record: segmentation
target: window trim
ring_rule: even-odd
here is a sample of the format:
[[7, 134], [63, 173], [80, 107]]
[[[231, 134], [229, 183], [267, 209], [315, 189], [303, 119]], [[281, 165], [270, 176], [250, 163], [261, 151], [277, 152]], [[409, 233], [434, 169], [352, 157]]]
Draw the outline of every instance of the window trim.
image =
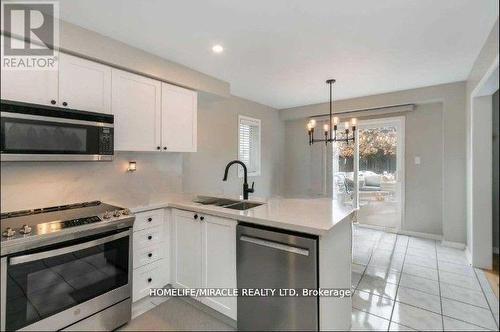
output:
[[[261, 176], [262, 162], [261, 152], [262, 146], [262, 123], [260, 119], [250, 117], [242, 115], [238, 115], [237, 132], [237, 148], [238, 160], [241, 160], [240, 151], [240, 124], [242, 120], [253, 123], [258, 126], [258, 130], [259, 144], [257, 152], [258, 164], [257, 162], [258, 167], [258, 171], [252, 172], [248, 171], [248, 176], [250, 177]], [[242, 178], [244, 175], [243, 169], [240, 165], [238, 168], [238, 177]]]

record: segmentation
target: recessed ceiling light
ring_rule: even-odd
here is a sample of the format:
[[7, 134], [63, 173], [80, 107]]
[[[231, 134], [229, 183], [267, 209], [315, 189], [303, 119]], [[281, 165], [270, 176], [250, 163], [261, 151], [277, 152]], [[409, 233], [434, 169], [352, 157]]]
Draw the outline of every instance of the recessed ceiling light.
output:
[[215, 53], [222, 53], [224, 49], [221, 45], [217, 44], [212, 47], [212, 51]]

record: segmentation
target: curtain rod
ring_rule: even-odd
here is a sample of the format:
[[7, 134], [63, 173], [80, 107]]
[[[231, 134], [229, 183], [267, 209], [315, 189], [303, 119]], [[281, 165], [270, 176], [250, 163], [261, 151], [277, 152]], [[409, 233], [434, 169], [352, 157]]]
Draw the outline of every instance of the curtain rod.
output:
[[[370, 111], [384, 109], [395, 108], [400, 107], [411, 106], [413, 109], [416, 105], [412, 103], [408, 103], [406, 104], [399, 104], [387, 106], [378, 107], [370, 108], [359, 109], [346, 111], [336, 112], [332, 115], [346, 115], [352, 113], [356, 113], [366, 111]], [[315, 118], [329, 116], [328, 112], [327, 114], [322, 114], [309, 116], [308, 118]]]

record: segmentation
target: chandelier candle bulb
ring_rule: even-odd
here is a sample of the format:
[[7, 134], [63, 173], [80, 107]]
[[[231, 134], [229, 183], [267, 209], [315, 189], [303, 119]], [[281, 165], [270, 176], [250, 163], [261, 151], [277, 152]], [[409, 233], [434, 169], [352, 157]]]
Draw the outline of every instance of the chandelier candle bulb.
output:
[[347, 122], [344, 123], [345, 129], [349, 129], [349, 122], [345, 121]]
[[323, 127], [324, 131], [327, 132], [329, 131], [329, 125], [328, 124], [324, 124]]
[[355, 127], [357, 123], [357, 119], [356, 118], [352, 118], [351, 120], [351, 124], [354, 128]]
[[338, 125], [338, 119], [339, 121], [338, 117], [334, 117], [333, 119], [333, 123], [335, 126]]
[[315, 119], [311, 119], [310, 122], [312, 128], [315, 128], [316, 126], [316, 120]]

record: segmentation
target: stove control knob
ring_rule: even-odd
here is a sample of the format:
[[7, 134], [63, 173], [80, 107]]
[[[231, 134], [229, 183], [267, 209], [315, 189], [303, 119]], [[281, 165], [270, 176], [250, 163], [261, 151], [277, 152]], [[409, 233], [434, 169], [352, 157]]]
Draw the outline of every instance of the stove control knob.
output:
[[122, 215], [130, 215], [131, 213], [132, 212], [128, 209], [124, 209], [123, 211], [122, 209]]
[[120, 217], [121, 215], [121, 211], [120, 210], [116, 210], [113, 212], [113, 216], [116, 217]]
[[31, 227], [25, 224], [25, 225], [22, 226], [20, 230], [20, 233], [24, 234], [28, 234], [31, 233], [32, 229]]
[[111, 212], [107, 211], [103, 214], [103, 219], [110, 219], [112, 216]]
[[6, 228], [4, 232], [1, 234], [5, 237], [10, 237], [14, 236], [16, 232], [12, 228], [8, 227], [9, 228]]

